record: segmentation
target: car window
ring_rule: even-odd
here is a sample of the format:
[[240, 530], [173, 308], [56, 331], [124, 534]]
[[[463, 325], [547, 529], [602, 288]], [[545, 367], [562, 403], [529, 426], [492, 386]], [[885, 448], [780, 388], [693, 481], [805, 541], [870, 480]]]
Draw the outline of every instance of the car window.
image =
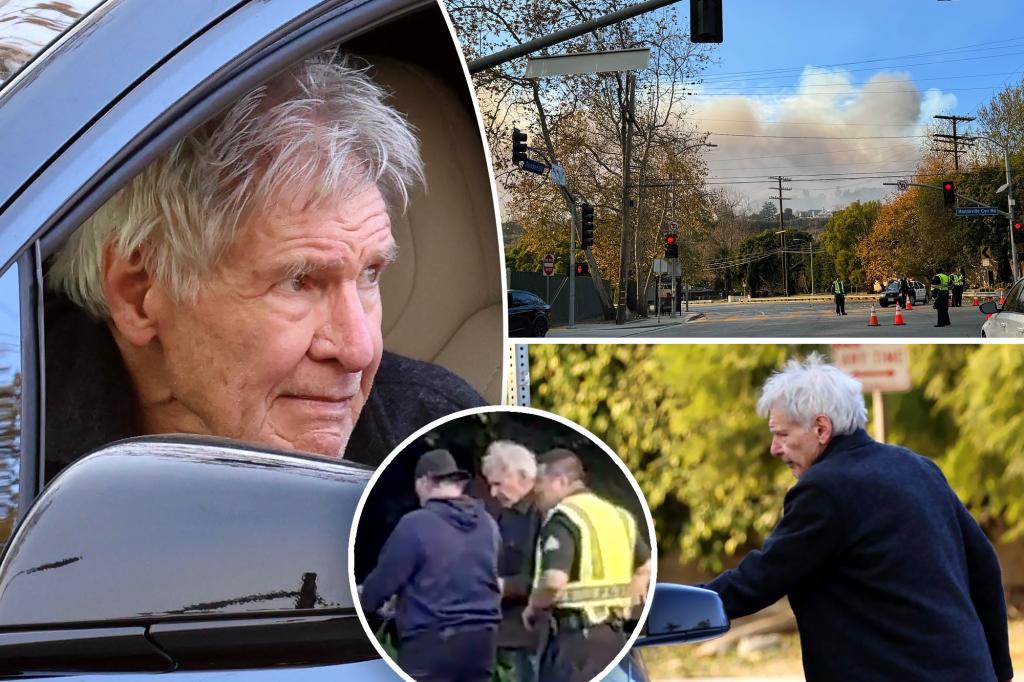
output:
[[526, 298], [522, 293], [516, 292], [510, 293], [511, 301], [511, 305], [515, 306], [519, 306], [524, 305], [528, 302]]
[[1004, 312], [1024, 313], [1024, 280], [1020, 280], [1007, 294], [1004, 306]]
[[61, 2], [42, 2], [31, 0], [12, 0], [8, 2], [0, 1], [0, 85], [12, 77], [17, 71], [50, 43], [68, 30], [86, 13], [100, 4], [101, 0], [65, 0]]
[[18, 267], [15, 263], [0, 278], [0, 543], [6, 542], [16, 517], [18, 495], [21, 419], [21, 347]]

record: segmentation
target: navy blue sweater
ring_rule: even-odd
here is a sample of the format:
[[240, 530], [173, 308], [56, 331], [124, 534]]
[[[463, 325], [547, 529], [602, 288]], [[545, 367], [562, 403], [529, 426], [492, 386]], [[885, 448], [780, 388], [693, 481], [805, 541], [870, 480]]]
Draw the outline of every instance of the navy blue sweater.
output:
[[382, 549], [376, 566], [363, 583], [361, 605], [367, 614], [375, 612], [393, 595], [398, 595], [396, 623], [400, 638], [404, 640], [420, 632], [455, 627], [496, 627], [501, 618], [497, 565], [499, 538], [497, 525], [478, 499], [462, 497], [450, 500], [429, 500], [424, 507], [402, 517]]
[[730, 618], [754, 613], [788, 594], [800, 631], [805, 676], [808, 682], [1003, 682], [1012, 678], [1005, 605], [999, 565], [992, 546], [933, 462], [906, 449], [877, 443], [862, 430], [832, 439], [826, 450], [785, 497], [783, 517], [761, 550], [748, 554], [736, 569], [726, 571], [708, 586], [720, 594]]

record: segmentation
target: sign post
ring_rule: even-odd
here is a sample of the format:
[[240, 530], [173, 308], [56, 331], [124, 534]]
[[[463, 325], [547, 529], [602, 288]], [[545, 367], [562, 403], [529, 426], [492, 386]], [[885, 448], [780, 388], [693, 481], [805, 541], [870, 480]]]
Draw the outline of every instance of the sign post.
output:
[[553, 274], [555, 259], [554, 254], [544, 254], [542, 261], [542, 269], [545, 276], [546, 288], [546, 293], [545, 302], [550, 305], [550, 279]]
[[875, 439], [884, 443], [886, 438], [883, 392], [903, 392], [909, 390], [912, 385], [909, 366], [909, 350], [906, 346], [891, 344], [843, 344], [832, 346], [832, 356], [834, 364], [861, 383], [864, 391], [872, 393], [872, 409], [874, 417]]

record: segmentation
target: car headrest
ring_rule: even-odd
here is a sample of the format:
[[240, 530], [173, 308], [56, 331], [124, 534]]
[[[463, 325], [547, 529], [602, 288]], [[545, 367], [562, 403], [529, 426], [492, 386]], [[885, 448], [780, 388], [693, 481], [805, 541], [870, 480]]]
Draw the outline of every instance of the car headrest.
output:
[[399, 257], [382, 280], [384, 342], [388, 350], [418, 359], [438, 363], [466, 380], [490, 402], [499, 402], [501, 386], [503, 307], [496, 220], [488, 166], [475, 113], [453, 88], [435, 75], [412, 64], [391, 59], [369, 57], [375, 80], [394, 92], [388, 102], [405, 114], [418, 132], [428, 185], [414, 188], [405, 215], [392, 215], [393, 234], [399, 246]]

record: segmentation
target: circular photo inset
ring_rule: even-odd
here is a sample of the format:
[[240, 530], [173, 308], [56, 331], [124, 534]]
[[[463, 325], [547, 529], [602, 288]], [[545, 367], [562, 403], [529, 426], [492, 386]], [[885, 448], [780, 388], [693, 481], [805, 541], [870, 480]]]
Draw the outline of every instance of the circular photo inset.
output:
[[546, 681], [588, 682], [617, 672], [637, 636], [649, 608], [655, 561], [652, 517], [637, 483], [619, 457], [591, 433], [564, 418], [529, 408], [489, 407], [459, 412], [426, 427], [402, 443], [378, 469], [360, 500], [349, 544], [352, 585], [361, 622], [380, 653], [406, 680], [467, 682]]

